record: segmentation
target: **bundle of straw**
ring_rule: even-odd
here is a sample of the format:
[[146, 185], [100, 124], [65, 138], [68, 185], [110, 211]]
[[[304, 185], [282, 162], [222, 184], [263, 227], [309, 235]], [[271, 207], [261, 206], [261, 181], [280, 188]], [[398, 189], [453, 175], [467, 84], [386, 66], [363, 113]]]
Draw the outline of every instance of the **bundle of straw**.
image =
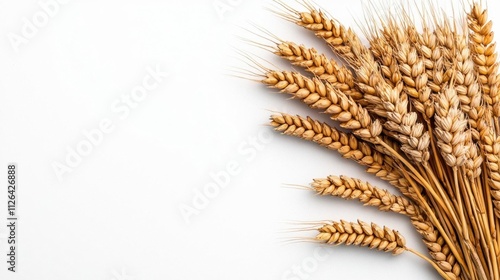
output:
[[497, 231], [500, 227], [500, 101], [500, 78], [491, 22], [486, 9], [476, 3], [465, 8], [463, 19], [451, 21], [447, 16], [436, 12], [437, 8], [419, 8], [422, 22], [417, 26], [406, 8], [396, 14], [368, 14], [365, 33], [370, 45], [364, 46], [357, 34], [308, 2], [303, 2], [304, 11], [297, 10], [277, 1], [283, 11], [279, 15], [311, 31], [326, 42], [336, 56], [333, 60], [311, 48], [278, 39], [271, 48], [275, 54], [308, 71], [311, 75], [288, 71], [279, 71], [262, 67], [262, 83], [302, 101], [310, 107], [326, 113], [338, 124], [339, 128], [309, 118], [281, 113], [272, 115], [270, 124], [279, 132], [314, 142], [366, 167], [368, 172], [388, 182], [400, 191], [400, 196], [347, 176], [331, 176], [313, 181], [310, 189], [320, 194], [358, 201], [365, 205], [407, 216], [427, 247], [428, 254], [418, 252], [405, 246], [405, 240], [398, 231], [363, 222], [332, 221], [317, 228], [316, 240], [335, 245], [342, 244], [370, 247], [398, 255], [404, 252], [412, 252], [428, 261], [444, 279], [500, 279], [500, 236]]

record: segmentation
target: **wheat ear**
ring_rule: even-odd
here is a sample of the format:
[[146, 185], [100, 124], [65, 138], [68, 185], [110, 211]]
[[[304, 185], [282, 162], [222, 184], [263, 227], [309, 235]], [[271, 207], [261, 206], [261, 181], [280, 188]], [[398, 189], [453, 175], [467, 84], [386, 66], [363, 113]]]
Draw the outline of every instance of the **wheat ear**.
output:
[[328, 83], [324, 82], [317, 78], [310, 79], [298, 73], [285, 71], [283, 72], [269, 70], [266, 76], [262, 83], [280, 90], [302, 100], [311, 107], [325, 110], [325, 113], [329, 114], [333, 120], [338, 121], [342, 127], [353, 131], [353, 133], [364, 139], [371, 141], [376, 141], [377, 136], [381, 134], [382, 130], [382, 126], [378, 120], [373, 120], [367, 110], [339, 90], [335, 88]]
[[386, 119], [383, 127], [388, 130], [390, 135], [399, 141], [402, 145], [401, 150], [417, 163], [426, 163], [429, 159], [430, 155], [429, 151], [430, 137], [428, 132], [420, 121], [419, 123], [417, 113], [412, 111], [408, 111], [408, 99], [406, 94], [402, 93], [403, 87], [402, 82], [392, 88], [377, 70], [378, 68], [376, 62], [372, 61], [371, 57], [365, 56], [364, 60], [364, 64], [357, 69], [358, 86], [365, 95], [365, 99], [372, 105], [371, 112]]
[[433, 265], [443, 278], [448, 280], [453, 279], [457, 279], [453, 273], [445, 272], [437, 265], [419, 253], [406, 247], [406, 240], [398, 231], [385, 227], [381, 227], [373, 223], [369, 224], [359, 220], [356, 222], [341, 221], [333, 221], [324, 225], [317, 229], [318, 233], [315, 239], [318, 241], [334, 245], [351, 245], [365, 247], [391, 253], [394, 255], [399, 255], [406, 251], [411, 252], [427, 261]]
[[374, 223], [370, 224], [358, 220], [358, 222], [348, 222], [344, 221], [328, 223], [319, 228], [316, 240], [330, 244], [338, 245], [342, 244], [347, 245], [352, 245], [370, 248], [392, 253], [394, 255], [398, 255], [406, 251], [406, 240], [398, 231], [392, 230], [386, 227], [380, 227]]
[[428, 249], [429, 253], [436, 264], [450, 279], [460, 279], [461, 269], [454, 255], [439, 232], [435, 229], [434, 225], [422, 216], [417, 215], [411, 218], [411, 222], [417, 231], [422, 237], [424, 242]]
[[328, 178], [322, 179], [315, 179], [311, 186], [319, 195], [328, 195], [340, 197], [346, 199], [358, 200], [366, 205], [378, 207], [381, 211], [390, 211], [409, 216], [413, 225], [422, 237], [428, 249], [430, 254], [437, 266], [447, 274], [452, 279], [458, 279], [460, 272], [460, 267], [456, 262], [448, 247], [435, 229], [433, 225], [424, 219], [418, 207], [403, 197], [392, 195], [386, 190], [379, 189], [357, 179], [350, 178], [346, 176], [336, 177], [338, 176], [329, 176]]
[[333, 59], [328, 59], [325, 54], [320, 54], [313, 48], [307, 48], [302, 45], [298, 45], [292, 42], [282, 42], [276, 46], [274, 53], [279, 56], [289, 61], [294, 65], [299, 66], [314, 74], [318, 78], [327, 82], [347, 95], [358, 101], [362, 98], [362, 94], [355, 88], [353, 73], [346, 66], [341, 66]]
[[311, 186], [318, 194], [340, 197], [345, 199], [358, 200], [366, 206], [373, 206], [378, 208], [379, 210], [387, 212], [389, 211], [409, 216], [417, 216], [419, 211], [418, 207], [404, 197], [393, 195], [387, 190], [377, 188], [366, 182], [361, 181], [361, 180], [344, 176], [339, 177], [335, 176], [328, 176], [328, 178], [320, 179], [315, 179]]
[[453, 86], [444, 89], [444, 92], [437, 97], [435, 108], [436, 108], [435, 124], [436, 124], [435, 132], [438, 146], [441, 150], [441, 154], [448, 166], [453, 167], [459, 167], [463, 165], [467, 159], [467, 154], [470, 148], [466, 144], [468, 143], [467, 138], [471, 136], [468, 132], [466, 134], [467, 124], [464, 114], [459, 107], [460, 103], [457, 92]]
[[370, 49], [374, 57], [380, 65], [380, 71], [384, 76], [387, 82], [393, 87], [400, 83], [402, 79], [401, 71], [400, 73], [399, 66], [395, 58], [394, 49], [384, 38], [377, 38], [379, 37], [370, 39]]
[[287, 135], [295, 136], [305, 140], [312, 141], [326, 148], [337, 151], [345, 158], [351, 159], [364, 166], [368, 167], [367, 172], [387, 181], [393, 185], [403, 190], [409, 188], [409, 184], [401, 172], [394, 165], [394, 160], [389, 156], [383, 154], [371, 148], [369, 143], [358, 139], [352, 134], [342, 132], [326, 124], [314, 120], [310, 118], [304, 118], [281, 113], [271, 116], [271, 125], [275, 130]]
[[359, 66], [363, 63], [360, 59], [360, 54], [370, 54], [370, 51], [362, 44], [360, 40], [351, 29], [347, 29], [336, 20], [331, 18], [323, 12], [318, 9], [308, 5], [309, 10], [306, 12], [299, 12], [289, 7], [287, 18], [296, 23], [296, 24], [314, 32], [317, 37], [324, 39], [334, 52], [335, 53], [351, 65]]
[[469, 34], [472, 52], [474, 53], [474, 60], [479, 77], [479, 80], [482, 86], [484, 99], [493, 109], [495, 117], [500, 117], [499, 98], [500, 100], [500, 76], [498, 70], [499, 66], [497, 59], [496, 45], [494, 42], [494, 35], [492, 29], [492, 23], [488, 18], [488, 13], [487, 9], [483, 9], [477, 2], [472, 7], [467, 17], [468, 19]]
[[482, 148], [485, 154], [485, 161], [488, 168], [486, 169], [488, 174], [491, 197], [495, 209], [494, 210], [497, 217], [500, 218], [500, 139], [492, 130], [488, 130], [488, 133], [483, 136], [482, 141]]
[[477, 74], [474, 68], [474, 62], [469, 48], [467, 42], [467, 38], [463, 36], [457, 36], [456, 41], [456, 56], [455, 54], [456, 65], [453, 76], [456, 90], [460, 100], [461, 108], [468, 116], [469, 123], [471, 127], [471, 131], [475, 140], [480, 140], [480, 125], [481, 120], [485, 118], [485, 108], [482, 106], [483, 100], [481, 92], [481, 88], [477, 80], [478, 79]]

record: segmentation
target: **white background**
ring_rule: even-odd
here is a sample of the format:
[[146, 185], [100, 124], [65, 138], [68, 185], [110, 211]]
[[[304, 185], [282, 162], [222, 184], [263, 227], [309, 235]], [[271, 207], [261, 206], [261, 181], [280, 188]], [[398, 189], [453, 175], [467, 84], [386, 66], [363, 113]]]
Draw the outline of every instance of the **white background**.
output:
[[[312, 243], [288, 244], [292, 237], [312, 237], [314, 232], [282, 233], [295, 226], [288, 221], [349, 220], [363, 219], [400, 230], [407, 238], [409, 247], [425, 252], [425, 247], [406, 218], [338, 199], [315, 196], [312, 192], [282, 187], [286, 183], [306, 185], [314, 178], [345, 174], [368, 180], [381, 187], [389, 188], [385, 183], [364, 174], [364, 169], [314, 144], [273, 133], [266, 125], [271, 110], [327, 118], [252, 81], [231, 77], [235, 67], [249, 69], [236, 50], [257, 55], [284, 68], [288, 67], [271, 54], [250, 46], [238, 36], [266, 42], [245, 30], [258, 31], [250, 22], [264, 27], [281, 38], [313, 46], [322, 51], [329, 51], [314, 36], [266, 11], [274, 5], [271, 0], [171, 1], [73, 1], [59, 5], [47, 22], [16, 47], [10, 42], [13, 35], [21, 36], [27, 22], [44, 12], [38, 1], [0, 1], [0, 171], [0, 218], [6, 216], [6, 166], [9, 161], [19, 164], [19, 193], [18, 273], [9, 273], [5, 262], [7, 227], [4, 217], [0, 223], [0, 279], [93, 279], [112, 280], [195, 279], [399, 279], [439, 279], [428, 264], [408, 253], [397, 257], [363, 248], [339, 247], [324, 248]], [[104, 119], [110, 121], [113, 128], [59, 180], [53, 164], [65, 164], [69, 153], [87, 140], [83, 131], [94, 131]], [[193, 216], [182, 216], [181, 207], [193, 205], [198, 193], [214, 180], [211, 174], [225, 172], [228, 165], [237, 165], [238, 174], [229, 176], [229, 183]], [[127, 96], [157, 67], [168, 74], [126, 116], [114, 109]], [[317, 2], [346, 25], [356, 26], [355, 20], [362, 21], [361, 1], [322, 0]], [[220, 12], [214, 7], [228, 2], [229, 10]], [[490, 1], [491, 15], [500, 8], [496, 2]]]

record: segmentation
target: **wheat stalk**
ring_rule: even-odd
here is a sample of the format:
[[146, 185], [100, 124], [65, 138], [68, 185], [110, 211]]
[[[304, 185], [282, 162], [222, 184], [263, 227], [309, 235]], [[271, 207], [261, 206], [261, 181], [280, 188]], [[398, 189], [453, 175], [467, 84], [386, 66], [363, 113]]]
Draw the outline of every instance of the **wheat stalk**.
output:
[[306, 1], [302, 2], [305, 11], [296, 10], [278, 0], [278, 4], [284, 11], [276, 14], [311, 31], [329, 45], [338, 60], [296, 43], [279, 40], [274, 47], [270, 47], [275, 54], [309, 72], [311, 76], [289, 71], [278, 71], [262, 67], [262, 83], [301, 100], [312, 108], [321, 110], [340, 125], [340, 129], [307, 117], [278, 114], [271, 116], [271, 126], [279, 132], [314, 142], [366, 167], [368, 173], [376, 175], [396, 187], [403, 195], [396, 195], [368, 183], [346, 176], [332, 176], [322, 179], [315, 179], [310, 188], [319, 194], [359, 201], [365, 205], [407, 216], [427, 247], [430, 258], [406, 247], [404, 240], [397, 231], [359, 221], [355, 223], [342, 221], [325, 224], [318, 228], [317, 241], [336, 245], [343, 244], [367, 247], [398, 254], [409, 251], [429, 262], [444, 279], [500, 279], [500, 139], [500, 78], [491, 21], [487, 18], [487, 10], [474, 3], [466, 15], [467, 20], [454, 22], [432, 5], [418, 10], [422, 20], [422, 29], [416, 26], [411, 15], [404, 7], [399, 15], [379, 14], [371, 9], [365, 20], [369, 22], [363, 30], [371, 46], [364, 46], [355, 32]]
[[[349, 222], [341, 220], [340, 222], [333, 221], [322, 226], [317, 229], [318, 233], [315, 238], [317, 241], [327, 243], [325, 244], [339, 245], [343, 244], [348, 246], [351, 245], [370, 248], [390, 253], [394, 255], [399, 255], [406, 251], [412, 252], [413, 253], [434, 265], [440, 274], [446, 279], [457, 279], [453, 273], [444, 272], [439, 265], [440, 264], [435, 265], [427, 258], [415, 251], [406, 247], [406, 240], [398, 231], [385, 227], [381, 227], [374, 223], [369, 224], [359, 220], [356, 222]], [[447, 268], [443, 263], [441, 266]]]
[[403, 197], [393, 195], [389, 191], [377, 188], [366, 182], [345, 176], [338, 177], [336, 176], [329, 176], [328, 178], [320, 179], [315, 179], [311, 186], [318, 194], [340, 197], [344, 199], [358, 200], [366, 206], [373, 206], [382, 211], [390, 211], [411, 217], [411, 221], [415, 228], [421, 235], [425, 241], [431, 256], [443, 272], [447, 274], [450, 279], [458, 279], [460, 274], [460, 267], [454, 258], [449, 249], [432, 224], [425, 219], [420, 212], [420, 208], [407, 199]]

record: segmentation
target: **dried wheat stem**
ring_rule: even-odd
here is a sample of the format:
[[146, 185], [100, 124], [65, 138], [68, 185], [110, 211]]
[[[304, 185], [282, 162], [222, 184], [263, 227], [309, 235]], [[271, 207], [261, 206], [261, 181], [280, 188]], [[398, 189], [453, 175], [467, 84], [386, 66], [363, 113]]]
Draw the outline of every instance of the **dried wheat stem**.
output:
[[442, 270], [452, 279], [458, 279], [460, 274], [460, 268], [449, 248], [441, 237], [439, 232], [435, 229], [433, 225], [427, 221], [421, 216], [419, 208], [404, 198], [392, 195], [388, 191], [375, 188], [368, 183], [363, 182], [357, 179], [353, 179], [345, 176], [338, 177], [334, 176], [330, 176], [326, 179], [315, 179], [312, 185], [316, 192], [322, 195], [329, 195], [341, 197], [345, 199], [356, 199], [368, 205], [377, 207], [383, 211], [391, 211], [406, 215], [412, 219], [412, 223], [423, 238], [429, 250], [430, 254], [435, 261], [437, 265]]
[[[456, 215], [449, 198], [445, 195], [442, 187], [435, 177], [432, 171], [428, 168], [425, 169], [430, 173], [426, 174], [432, 177], [431, 183], [424, 178], [422, 176], [418, 170], [417, 170], [402, 157], [396, 153], [392, 154], [403, 163], [409, 170], [421, 183], [428, 192], [430, 197], [442, 208], [437, 210], [443, 210], [449, 216], [450, 214], [456, 224], [460, 224], [457, 221]], [[454, 245], [450, 238], [449, 234], [443, 227], [442, 222], [447, 223], [447, 219], [443, 220], [439, 220], [427, 201], [420, 192], [415, 192], [417, 199], [416, 201], [420, 203], [422, 208], [429, 217], [430, 221], [436, 226], [460, 264], [464, 267], [464, 260], [460, 257], [458, 249]], [[411, 184], [413, 188], [416, 188], [415, 183], [410, 180], [408, 182]], [[440, 215], [441, 211], [437, 211], [438, 215]], [[407, 173], [403, 170], [405, 177]], [[391, 149], [387, 145], [386, 148]], [[384, 146], [384, 143], [380, 144]], [[460, 231], [460, 228], [456, 229]]]
[[[476, 180], [465, 180], [464, 176], [460, 176], [460, 187], [463, 194], [465, 206], [467, 212], [467, 216], [471, 230], [470, 236], [473, 236], [471, 242], [475, 244], [466, 244], [466, 248], [471, 251], [471, 255], [475, 258], [481, 258], [480, 269], [484, 271], [484, 268], [488, 268], [490, 274], [493, 279], [497, 279], [500, 278], [497, 257], [497, 250], [493, 242], [493, 238], [490, 231], [490, 224], [494, 223], [494, 219], [490, 220], [486, 212], [485, 199], [483, 198], [487, 197], [490, 205], [491, 203], [490, 197], [486, 196], [481, 184], [477, 184]], [[470, 245], [475, 245], [478, 250], [471, 250]], [[483, 250], [484, 258], [477, 252]], [[467, 172], [466, 167], [460, 174]], [[482, 248], [478, 247], [479, 243]]]

